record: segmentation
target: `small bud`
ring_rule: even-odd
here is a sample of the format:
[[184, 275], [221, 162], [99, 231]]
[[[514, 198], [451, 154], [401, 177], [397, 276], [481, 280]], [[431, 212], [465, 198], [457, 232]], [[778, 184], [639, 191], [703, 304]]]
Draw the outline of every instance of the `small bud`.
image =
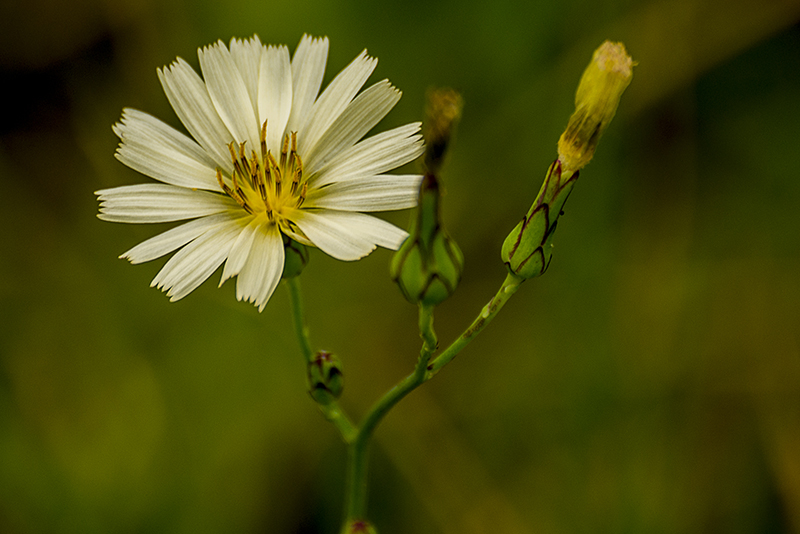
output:
[[390, 274], [407, 300], [413, 304], [437, 305], [450, 296], [455, 290], [459, 282], [463, 268], [463, 255], [458, 246], [445, 231], [440, 218], [440, 187], [437, 177], [452, 139], [455, 127], [461, 116], [463, 101], [459, 93], [451, 89], [439, 88], [428, 90], [424, 134], [426, 145], [424, 161], [425, 176], [420, 187], [417, 210], [412, 217], [408, 238], [394, 255], [390, 267]]
[[559, 160], [563, 163], [565, 173], [576, 171], [584, 167], [592, 158], [596, 147], [601, 136], [614, 116], [622, 94], [632, 80], [632, 68], [635, 64], [627, 53], [623, 44], [606, 41], [595, 51], [591, 62], [584, 72], [580, 81], [575, 100], [576, 110], [570, 118], [567, 128], [558, 141]]
[[341, 396], [343, 388], [343, 375], [341, 369], [341, 363], [338, 357], [326, 351], [319, 351], [308, 365], [307, 370], [307, 374], [309, 391], [314, 400], [320, 404], [325, 405], [329, 404]]
[[345, 529], [344, 534], [377, 534], [377, 532], [373, 526], [368, 522], [364, 520], [356, 520], [348, 522], [348, 523]]
[[428, 90], [427, 94], [426, 117], [423, 135], [426, 143], [426, 149], [424, 157], [424, 166], [428, 173], [436, 174], [441, 167], [456, 126], [461, 116], [463, 105], [463, 100], [460, 94], [454, 90], [447, 88], [437, 88]]
[[423, 180], [421, 187], [418, 207], [409, 230], [409, 236], [393, 257], [390, 266], [390, 274], [407, 300], [413, 304], [437, 305], [449, 297], [455, 290], [460, 280], [464, 262], [463, 255], [457, 244], [449, 236], [440, 223], [439, 210], [439, 186], [434, 175], [428, 173]]
[[571, 174], [562, 174], [562, 165], [558, 159], [550, 167], [544, 182], [536, 199], [527, 214], [507, 237], [502, 247], [501, 258], [511, 272], [523, 280], [541, 275], [545, 272], [550, 263], [552, 251], [552, 240], [561, 211], [579, 174], [577, 171]]
[[287, 236], [283, 235], [285, 258], [282, 278], [288, 279], [299, 275], [303, 270], [309, 260], [309, 254], [307, 248], [303, 245], [293, 240]]

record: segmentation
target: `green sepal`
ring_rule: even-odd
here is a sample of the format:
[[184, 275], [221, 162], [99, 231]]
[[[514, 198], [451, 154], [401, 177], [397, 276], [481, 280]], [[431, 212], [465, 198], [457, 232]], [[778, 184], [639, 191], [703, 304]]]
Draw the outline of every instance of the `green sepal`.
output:
[[398, 285], [405, 298], [410, 302], [414, 303], [418, 302], [421, 295], [427, 282], [426, 272], [423, 267], [422, 255], [419, 242], [410, 236], [399, 250], [393, 255], [390, 266], [390, 276]]
[[340, 397], [344, 386], [340, 359], [335, 355], [325, 351], [319, 351], [314, 357], [307, 367], [307, 373], [309, 393], [316, 402], [323, 405], [329, 404]]
[[283, 235], [285, 257], [282, 278], [291, 278], [297, 276], [303, 271], [309, 260], [309, 253], [307, 247], [293, 240], [287, 236]]
[[409, 236], [398, 251], [394, 255], [390, 264], [390, 275], [397, 284], [405, 298], [413, 304], [437, 305], [450, 296], [455, 290], [459, 282], [463, 270], [464, 258], [461, 250], [440, 224], [439, 215], [439, 190], [434, 176], [428, 174], [423, 182], [420, 194], [420, 201], [409, 231]]
[[501, 258], [511, 272], [523, 280], [542, 275], [549, 265], [552, 253], [552, 242], [558, 219], [566, 201], [578, 176], [578, 172], [562, 175], [560, 162], [556, 160], [550, 167], [537, 197], [526, 216], [520, 221], [504, 241], [501, 251]]

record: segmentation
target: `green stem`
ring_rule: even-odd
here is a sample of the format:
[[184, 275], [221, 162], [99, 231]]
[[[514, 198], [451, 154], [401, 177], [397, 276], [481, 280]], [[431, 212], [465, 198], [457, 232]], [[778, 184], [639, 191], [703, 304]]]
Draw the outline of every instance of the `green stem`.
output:
[[[285, 280], [289, 291], [294, 326], [304, 360], [307, 366], [313, 361], [315, 354], [312, 348], [309, 330], [305, 322], [299, 277], [294, 277]], [[351, 443], [357, 435], [357, 429], [335, 400], [327, 405], [317, 404], [324, 417], [335, 426], [346, 443]]]
[[496, 295], [484, 307], [479, 315], [465, 331], [446, 349], [430, 362], [427, 368], [426, 380], [431, 378], [448, 363], [487, 326], [505, 304], [510, 297], [516, 292], [523, 280], [515, 275], [509, 273]]
[[353, 441], [349, 442], [348, 459], [349, 463], [346, 508], [346, 522], [363, 519], [366, 511], [367, 480], [366, 482], [368, 444], [374, 430], [389, 410], [403, 398], [417, 387], [431, 378], [448, 363], [488, 325], [512, 295], [516, 292], [523, 280], [512, 274], [508, 275], [498, 291], [464, 333], [444, 351], [431, 361], [430, 359], [438, 344], [433, 327], [433, 307], [420, 305], [419, 320], [420, 334], [423, 340], [423, 344], [417, 364], [413, 372], [396, 385], [374, 404], [366, 416]]
[[357, 438], [358, 430], [340, 406], [336, 400], [327, 405], [317, 404], [324, 417], [335, 426], [340, 433], [344, 442], [349, 445]]
[[361, 425], [354, 440], [350, 445], [348, 453], [349, 468], [348, 473], [346, 512], [346, 522], [365, 518], [367, 495], [367, 462], [369, 441], [374, 430], [389, 410], [403, 398], [426, 380], [428, 362], [437, 345], [437, 339], [433, 327], [433, 307], [420, 304], [419, 317], [420, 334], [423, 340], [423, 345], [414, 371], [390, 390], [372, 406]]
[[313, 360], [314, 352], [311, 346], [309, 330], [305, 323], [299, 276], [296, 276], [285, 280], [287, 286], [289, 291], [294, 328], [296, 333], [305, 362], [308, 364]]

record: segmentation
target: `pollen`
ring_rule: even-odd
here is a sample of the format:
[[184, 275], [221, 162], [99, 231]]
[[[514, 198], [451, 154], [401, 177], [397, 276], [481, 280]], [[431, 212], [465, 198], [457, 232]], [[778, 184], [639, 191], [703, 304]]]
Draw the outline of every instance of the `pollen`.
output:
[[234, 170], [229, 178], [218, 168], [216, 172], [216, 177], [222, 191], [238, 203], [244, 210], [253, 215], [263, 217], [285, 229], [291, 226], [290, 218], [293, 211], [300, 208], [305, 201], [308, 189], [307, 181], [304, 176], [302, 159], [297, 152], [297, 139], [296, 132], [291, 132], [284, 137], [278, 159], [268, 150], [266, 141], [267, 125], [265, 120], [260, 130], [260, 142], [259, 153], [253, 148], [248, 154], [246, 142], [239, 143], [231, 142], [228, 146]]

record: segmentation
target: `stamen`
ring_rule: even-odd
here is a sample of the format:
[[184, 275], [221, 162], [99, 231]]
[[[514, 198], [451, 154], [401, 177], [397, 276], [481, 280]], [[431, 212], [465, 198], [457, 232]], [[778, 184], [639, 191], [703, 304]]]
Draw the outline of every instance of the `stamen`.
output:
[[[302, 159], [297, 152], [297, 132], [288, 133], [283, 137], [280, 155], [271, 153], [267, 146], [267, 121], [263, 122], [259, 134], [260, 156], [258, 148], [253, 148], [248, 155], [246, 142], [230, 142], [228, 147], [233, 165], [233, 172], [228, 175], [223, 175], [221, 170], [217, 169], [216, 177], [221, 189], [251, 215], [257, 211], [261, 216], [265, 215], [271, 223], [283, 225], [292, 223], [285, 218], [287, 209], [299, 208], [305, 203], [308, 192], [308, 183], [304, 183], [304, 168]], [[257, 196], [260, 196], [262, 203], [251, 204]], [[289, 190], [284, 191], [284, 182]]]
[[237, 174], [233, 173], [232, 177], [233, 189], [235, 191], [239, 198], [241, 198], [243, 204], [247, 204], [246, 199], [246, 195], [243, 191], [237, 180]]
[[233, 199], [244, 209], [249, 213], [253, 215], [253, 210], [246, 201], [246, 199], [239, 188], [235, 186], [237, 185], [234, 177], [234, 187], [236, 191], [231, 189], [223, 180], [223, 176], [220, 169], [216, 169], [216, 176], [218, 183], [224, 192]]
[[258, 157], [254, 149], [252, 152], [251, 179], [254, 186], [258, 191], [262, 199], [266, 204], [267, 199], [266, 192], [266, 187], [261, 170], [261, 166], [259, 163]]
[[287, 154], [289, 149], [289, 133], [284, 138], [284, 139], [281, 151], [280, 160], [280, 164], [281, 168], [285, 168]]
[[267, 155], [267, 162], [269, 166], [269, 175], [273, 182], [274, 183], [276, 196], [279, 196], [281, 192], [281, 187], [282, 175], [281, 170], [278, 166], [273, 156], [269, 152]]
[[238, 172], [241, 176], [243, 174], [241, 166], [240, 166], [238, 157], [234, 148], [234, 144], [232, 141], [228, 146], [231, 155], [234, 168], [234, 175]]
[[262, 126], [260, 134], [260, 138], [261, 152], [262, 158], [265, 158], [267, 153], [266, 137], [267, 129], [267, 120], [265, 120]]
[[297, 208], [301, 207], [304, 202], [306, 198], [307, 192], [308, 184], [307, 182], [303, 184], [302, 189], [297, 201], [296, 206]]
[[242, 175], [248, 175], [252, 174], [252, 172], [244, 151], [246, 141], [239, 144], [239, 158], [243, 167], [246, 172]]
[[226, 194], [230, 195], [232, 193], [231, 192], [228, 186], [224, 183], [222, 174], [219, 168], [216, 171], [216, 178], [220, 187]]
[[273, 168], [270, 160], [271, 156], [268, 152], [267, 154], [264, 170], [264, 174], [265, 184], [270, 185], [272, 184], [272, 174], [271, 169]]
[[294, 168], [293, 172], [292, 183], [293, 181], [292, 189], [292, 193], [296, 192], [298, 184], [302, 180], [303, 172], [303, 166], [302, 161], [299, 155], [294, 151], [292, 152], [293, 168]]

